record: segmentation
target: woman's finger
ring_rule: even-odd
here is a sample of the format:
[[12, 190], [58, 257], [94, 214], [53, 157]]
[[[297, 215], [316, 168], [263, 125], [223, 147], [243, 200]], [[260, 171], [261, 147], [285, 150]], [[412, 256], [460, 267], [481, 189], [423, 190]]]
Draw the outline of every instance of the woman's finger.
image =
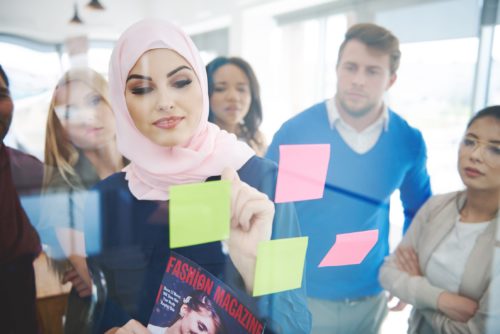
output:
[[227, 167], [222, 171], [221, 176], [221, 180], [225, 180], [232, 181], [240, 180], [239, 176], [234, 168]]
[[390, 311], [401, 311], [408, 305], [400, 300], [395, 306], [389, 308]]
[[395, 259], [398, 269], [405, 271], [404, 270], [404, 257], [403, 257], [401, 249], [398, 247], [396, 250], [395, 255]]
[[128, 322], [127, 323], [124, 327], [132, 333], [137, 334], [150, 334], [146, 327], [144, 327], [141, 323], [136, 320], [133, 319]]
[[75, 269], [73, 268], [71, 268], [71, 269], [65, 272], [63, 277], [62, 280], [63, 283], [66, 283], [73, 280], [74, 279], [79, 276]]
[[242, 219], [242, 213], [244, 208], [248, 201], [252, 199], [251, 190], [250, 186], [240, 182], [236, 185], [237, 191], [235, 197], [235, 202], [233, 207], [235, 223], [234, 227], [241, 227], [244, 231], [248, 231], [249, 227], [249, 222]]
[[418, 263], [418, 256], [416, 252], [411, 248], [410, 248], [409, 252], [413, 262], [416, 263]]
[[117, 334], [150, 334], [146, 327], [145, 327], [139, 322], [133, 319], [129, 321], [125, 324], [125, 325], [114, 332], [112, 333]]
[[253, 218], [264, 217], [274, 208], [266, 195], [247, 185], [243, 184], [238, 197], [235, 210], [238, 223], [244, 231], [248, 231], [251, 227], [255, 219]]
[[237, 212], [236, 208], [239, 195], [241, 188], [241, 182], [237, 173], [233, 168], [225, 168], [221, 174], [221, 180], [228, 181], [232, 182], [231, 183], [230, 209], [230, 219], [231, 227], [235, 228], [238, 225]]
[[244, 231], [247, 231], [254, 227], [253, 225], [256, 223], [259, 223], [259, 218], [265, 218], [269, 211], [267, 207], [268, 203], [262, 199], [251, 200], [247, 201], [242, 209], [239, 217], [239, 221]]

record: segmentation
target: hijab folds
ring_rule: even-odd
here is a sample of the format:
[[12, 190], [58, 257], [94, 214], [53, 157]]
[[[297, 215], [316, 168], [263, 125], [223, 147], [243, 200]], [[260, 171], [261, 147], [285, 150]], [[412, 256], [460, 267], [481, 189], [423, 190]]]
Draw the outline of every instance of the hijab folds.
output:
[[[130, 191], [139, 200], [169, 200], [169, 186], [189, 183], [204, 182], [209, 176], [220, 175], [224, 168], [231, 167], [238, 170], [255, 154], [249, 146], [237, 140], [235, 136], [219, 129], [216, 125], [208, 122], [209, 101], [208, 94], [207, 78], [204, 66], [198, 51], [191, 39], [179, 28], [165, 21], [153, 19], [145, 19], [131, 26], [122, 34], [115, 47], [111, 56], [109, 71], [109, 79], [110, 97], [117, 124], [117, 141], [119, 151], [132, 162], [124, 168]], [[130, 71], [142, 54], [150, 49], [166, 48], [175, 51], [191, 65], [199, 81], [203, 97], [203, 109], [199, 124], [190, 140], [182, 145], [171, 147], [160, 146], [147, 138], [137, 129], [128, 111], [125, 99], [126, 80]]]

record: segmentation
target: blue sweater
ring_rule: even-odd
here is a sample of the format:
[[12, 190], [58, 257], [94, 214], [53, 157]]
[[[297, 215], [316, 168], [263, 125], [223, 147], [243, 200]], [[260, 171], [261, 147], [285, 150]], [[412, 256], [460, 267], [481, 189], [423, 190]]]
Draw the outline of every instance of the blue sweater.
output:
[[[99, 315], [101, 319], [96, 324], [95, 333], [101, 333], [115, 326], [121, 326], [133, 318], [147, 326], [170, 253], [169, 245], [168, 202], [144, 200], [138, 200], [130, 192], [124, 173], [116, 173], [97, 184], [96, 189], [99, 195], [99, 205], [89, 205], [89, 200], [85, 209], [85, 235], [89, 266], [95, 272], [97, 268], [102, 272], [107, 283], [108, 292], [103, 309]], [[200, 265], [237, 291], [246, 304], [267, 322], [265, 333], [309, 333], [312, 318], [307, 308], [305, 287], [264, 296], [259, 298], [252, 298], [245, 293], [242, 279], [228, 256], [222, 252], [220, 241], [200, 245], [178, 248], [175, 251]], [[241, 180], [267, 194], [269, 198], [274, 198], [277, 172], [277, 167], [274, 162], [254, 156], [238, 171]], [[293, 204], [276, 204], [272, 239], [300, 236], [297, 216]], [[216, 176], [208, 180], [220, 178]]]
[[[355, 153], [341, 137], [335, 128], [331, 130], [324, 101], [315, 105], [286, 122], [275, 135], [266, 156], [278, 163], [279, 157], [279, 144], [317, 144], [330, 143], [331, 153], [323, 199], [296, 202], [296, 206], [302, 233], [310, 237], [307, 255], [307, 292], [309, 297], [334, 300], [353, 299], [374, 295], [382, 291], [378, 278], [378, 271], [389, 250], [389, 203], [391, 194], [399, 188], [405, 213], [405, 232], [415, 213], [431, 194], [429, 178], [426, 168], [426, 149], [421, 133], [408, 125], [406, 121], [390, 110], [388, 131], [383, 131], [374, 147], [364, 154]], [[379, 229], [379, 240], [360, 265], [317, 268], [320, 262], [330, 249], [335, 241], [337, 234], [356, 232], [371, 229]]]

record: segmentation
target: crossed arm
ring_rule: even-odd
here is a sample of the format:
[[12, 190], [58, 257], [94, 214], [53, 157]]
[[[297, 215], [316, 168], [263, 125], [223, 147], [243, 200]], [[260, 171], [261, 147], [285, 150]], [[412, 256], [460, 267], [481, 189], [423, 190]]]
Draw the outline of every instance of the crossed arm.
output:
[[488, 290], [479, 301], [474, 300], [432, 285], [422, 271], [418, 256], [418, 239], [424, 225], [428, 220], [428, 206], [424, 205], [415, 218], [408, 231], [395, 253], [389, 256], [381, 269], [379, 277], [382, 285], [393, 295], [397, 296], [402, 302], [415, 306], [437, 333], [481, 333], [484, 326], [488, 305], [487, 300]]

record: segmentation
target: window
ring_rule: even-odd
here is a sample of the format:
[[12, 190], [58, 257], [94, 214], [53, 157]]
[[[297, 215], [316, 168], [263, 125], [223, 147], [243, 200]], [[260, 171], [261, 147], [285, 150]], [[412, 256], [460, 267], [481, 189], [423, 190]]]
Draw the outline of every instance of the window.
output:
[[39, 126], [46, 123], [47, 107], [51, 97], [51, 91], [61, 74], [61, 63], [55, 48], [46, 47], [42, 48], [35, 45], [28, 47], [0, 40], [0, 54], [2, 54], [2, 65], [7, 73], [15, 106], [14, 114], [10, 130], [5, 140], [6, 144], [30, 153], [43, 160], [44, 136], [45, 138], [45, 126]]
[[490, 79], [489, 96], [488, 105], [500, 105], [500, 24], [495, 26], [492, 54], [492, 62], [490, 75]]
[[402, 57], [397, 81], [389, 92], [388, 100], [391, 107], [422, 132], [428, 148], [428, 169], [431, 176], [431, 184], [435, 193], [441, 193], [461, 189], [462, 185], [456, 169], [458, 144], [471, 113], [472, 96], [478, 44], [478, 38], [464, 38], [447, 40], [409, 43], [401, 44]]

